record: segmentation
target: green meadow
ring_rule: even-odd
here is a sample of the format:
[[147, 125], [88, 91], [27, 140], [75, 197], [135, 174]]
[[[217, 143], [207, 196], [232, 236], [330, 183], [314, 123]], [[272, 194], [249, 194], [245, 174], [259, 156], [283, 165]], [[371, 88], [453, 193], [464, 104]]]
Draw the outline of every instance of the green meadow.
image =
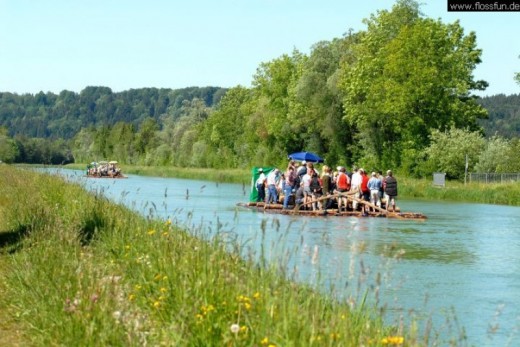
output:
[[393, 326], [384, 325], [380, 310], [361, 299], [355, 303], [335, 300], [333, 293], [320, 292], [309, 286], [290, 281], [281, 264], [275, 266], [267, 259], [255, 255], [245, 256], [241, 244], [199, 237], [196, 230], [188, 232], [177, 228], [168, 220], [157, 220], [139, 215], [98, 195], [86, 192], [80, 185], [64, 182], [61, 178], [2, 165], [0, 169], [0, 293], [0, 341], [6, 345], [37, 346], [410, 346], [429, 345], [436, 337], [429, 331], [418, 333], [417, 324]]

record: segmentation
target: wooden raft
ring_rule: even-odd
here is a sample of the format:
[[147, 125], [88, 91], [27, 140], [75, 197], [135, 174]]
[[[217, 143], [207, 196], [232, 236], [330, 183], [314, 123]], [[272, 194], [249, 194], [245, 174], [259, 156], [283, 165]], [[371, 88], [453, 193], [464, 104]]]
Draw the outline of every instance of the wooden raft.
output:
[[[388, 211], [369, 202], [356, 197], [351, 192], [347, 193], [339, 193], [321, 197], [313, 201], [301, 205], [291, 206], [293, 208], [283, 209], [283, 205], [278, 203], [274, 204], [267, 204], [259, 202], [240, 203], [236, 205], [252, 209], [254, 209], [260, 212], [281, 214], [288, 215], [315, 216], [315, 217], [332, 216], [347, 217], [351, 216], [356, 217], [380, 217], [400, 219], [418, 219], [423, 220], [428, 218], [424, 214], [412, 212], [401, 212], [398, 206], [395, 211]], [[302, 210], [301, 208], [307, 205], [324, 200], [337, 198], [338, 197], [346, 197], [350, 202], [355, 201], [360, 205], [364, 205], [365, 209], [365, 213], [357, 210], [344, 210], [338, 211], [337, 209], [317, 210]]]

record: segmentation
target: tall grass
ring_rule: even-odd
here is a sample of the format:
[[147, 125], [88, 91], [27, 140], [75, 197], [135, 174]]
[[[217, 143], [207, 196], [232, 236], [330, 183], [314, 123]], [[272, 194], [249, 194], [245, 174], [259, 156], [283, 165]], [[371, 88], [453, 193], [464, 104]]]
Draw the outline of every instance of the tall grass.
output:
[[269, 261], [253, 261], [241, 256], [244, 252], [239, 243], [226, 244], [216, 239], [205, 241], [176, 227], [169, 221], [154, 220], [140, 216], [121, 206], [110, 203], [103, 197], [87, 193], [78, 185], [65, 183], [58, 178], [14, 169], [4, 166], [0, 170], [0, 208], [4, 219], [0, 235], [11, 234], [1, 246], [0, 255], [8, 264], [3, 279], [0, 307], [22, 326], [26, 337], [33, 345], [94, 346], [160, 346], [339, 346], [422, 345], [428, 338], [419, 338], [413, 324], [410, 328], [386, 326], [376, 308], [362, 301], [353, 306], [304, 285], [289, 281], [279, 269], [284, 265], [271, 266]]
[[445, 187], [437, 187], [433, 186], [432, 181], [423, 179], [421, 180], [409, 178], [398, 178], [399, 182], [399, 196], [406, 198], [414, 198], [430, 200], [469, 202], [491, 204], [520, 206], [520, 182], [516, 182], [500, 184], [470, 183], [466, 184], [456, 181], [447, 181]]

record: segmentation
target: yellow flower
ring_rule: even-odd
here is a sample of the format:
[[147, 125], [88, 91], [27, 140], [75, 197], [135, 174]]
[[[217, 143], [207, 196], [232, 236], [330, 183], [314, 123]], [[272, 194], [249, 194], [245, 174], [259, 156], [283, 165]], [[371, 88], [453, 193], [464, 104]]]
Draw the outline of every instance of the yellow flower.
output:
[[199, 320], [202, 320], [203, 319], [203, 315], [201, 314], [196, 314], [196, 318]]
[[171, 220], [169, 219], [167, 220], [166, 221], [166, 225], [171, 225]]
[[135, 295], [134, 294], [130, 294], [128, 298], [131, 302], [132, 301], [135, 299]]
[[153, 307], [158, 308], [159, 308], [161, 304], [160, 301], [156, 301], [153, 303]]
[[139, 290], [143, 287], [142, 286], [138, 284], [137, 284], [134, 286], [135, 290], [139, 291], [137, 290]]
[[166, 231], [165, 231], [161, 234], [164, 236], [168, 236], [169, 233]]
[[164, 275], [166, 276], [163, 276], [162, 280], [165, 281], [168, 279], [168, 276]]
[[253, 298], [255, 299], [259, 299], [260, 298], [260, 294], [261, 293], [258, 292], [254, 293]]
[[383, 338], [381, 341], [382, 344], [387, 345], [400, 345], [404, 343], [404, 337], [400, 336], [390, 336]]
[[156, 233], [157, 232], [153, 229], [152, 229], [148, 231], [148, 235], [152, 235]]
[[241, 326], [240, 329], [241, 332], [246, 332], [248, 330], [247, 326]]
[[126, 245], [125, 248], [126, 249], [128, 250], [132, 247], [130, 245]]
[[245, 310], [250, 310], [251, 308], [251, 304], [249, 302], [245, 302], [244, 305], [244, 307], [247, 309]]
[[332, 340], [336, 340], [341, 336], [337, 333], [332, 333], [331, 332], [330, 337]]
[[269, 344], [268, 347], [275, 347], [277, 346], [273, 344]]
[[168, 291], [167, 290], [165, 287], [161, 287], [160, 290], [163, 294], [164, 293]]
[[261, 341], [262, 346], [263, 345], [267, 345], [269, 342], [269, 341], [268, 337], [264, 337]]

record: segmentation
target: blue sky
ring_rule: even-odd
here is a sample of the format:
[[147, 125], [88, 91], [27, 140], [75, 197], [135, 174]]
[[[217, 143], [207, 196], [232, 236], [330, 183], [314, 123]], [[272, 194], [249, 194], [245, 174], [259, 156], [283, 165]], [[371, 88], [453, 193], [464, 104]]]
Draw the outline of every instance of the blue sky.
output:
[[[296, 49], [309, 54], [312, 45], [320, 41], [340, 37], [351, 28], [357, 31], [365, 28], [361, 21], [380, 9], [390, 9], [395, 2], [390, 0], [369, 1], [349, 0], [154, 0], [145, 1], [129, 0], [48, 0], [44, 1], [24, 0], [0, 0], [0, 90], [18, 93], [59, 92], [65, 89], [78, 92], [87, 86], [108, 86], [115, 92], [141, 87], [178, 88], [193, 86], [249, 86], [260, 63], [269, 61]], [[490, 87], [482, 95], [520, 93], [520, 87], [513, 80], [514, 73], [520, 71], [520, 39], [520, 13], [447, 12], [447, 0], [422, 1], [422, 11], [427, 17], [440, 18], [446, 23], [459, 20], [467, 32], [476, 31], [479, 48], [483, 49], [483, 62], [475, 71], [475, 78], [489, 81]]]

